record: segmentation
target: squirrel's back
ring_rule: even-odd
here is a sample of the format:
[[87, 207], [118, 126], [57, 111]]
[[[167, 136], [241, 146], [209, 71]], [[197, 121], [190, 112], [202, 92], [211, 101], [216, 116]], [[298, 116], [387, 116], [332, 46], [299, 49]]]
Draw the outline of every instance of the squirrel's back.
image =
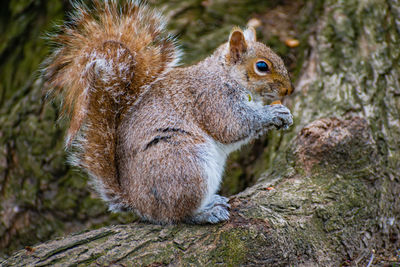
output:
[[175, 41], [165, 30], [165, 22], [161, 14], [135, 0], [127, 0], [120, 4], [116, 1], [106, 1], [94, 0], [91, 8], [81, 3], [74, 5], [75, 11], [70, 21], [61, 26], [57, 34], [51, 35], [50, 40], [57, 46], [44, 64], [43, 72], [46, 92], [62, 96], [63, 113], [69, 115], [70, 123], [66, 140], [66, 147], [73, 146], [71, 161], [73, 165], [84, 168], [93, 178], [93, 182], [104, 199], [109, 202], [111, 209], [123, 206], [123, 199], [120, 195], [116, 155], [116, 132], [119, 122], [125, 114], [127, 108], [150, 83], [176, 65], [180, 53], [176, 46]]

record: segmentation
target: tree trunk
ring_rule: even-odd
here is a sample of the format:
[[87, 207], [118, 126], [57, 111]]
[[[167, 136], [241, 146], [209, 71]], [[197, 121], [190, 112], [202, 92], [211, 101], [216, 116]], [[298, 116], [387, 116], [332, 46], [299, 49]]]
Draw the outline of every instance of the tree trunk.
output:
[[[256, 184], [231, 198], [231, 219], [224, 224], [199, 226], [186, 225], [160, 226], [137, 222], [125, 225], [110, 226], [61, 238], [22, 250], [0, 263], [2, 265], [61, 265], [70, 264], [159, 266], [164, 265], [257, 265], [297, 265], [310, 266], [367, 265], [400, 262], [400, 121], [400, 2], [396, 0], [328, 0], [324, 1], [310, 0], [305, 2], [301, 12], [303, 17], [300, 29], [306, 30], [308, 47], [303, 41], [304, 57], [295, 95], [287, 103], [295, 117], [295, 127], [281, 135], [274, 133], [269, 138], [270, 148], [261, 156], [272, 162], [269, 169], [260, 176]], [[54, 161], [52, 156], [62, 153], [60, 144], [43, 142], [47, 157], [40, 151], [27, 153], [28, 157], [36, 154], [40, 165], [32, 168], [31, 176], [62, 177], [63, 183], [78, 183], [80, 179], [71, 179], [72, 174], [61, 168], [60, 156]], [[60, 138], [61, 130], [48, 123], [55, 120], [53, 107], [42, 108], [30, 113], [28, 105], [25, 117], [42, 122], [43, 129], [34, 131], [38, 138], [51, 134], [55, 141]], [[20, 155], [16, 162], [13, 149], [24, 144], [16, 139], [3, 148], [6, 158], [2, 163], [13, 166], [30, 161]], [[39, 194], [47, 195], [47, 187], [42, 188], [41, 180], [24, 178], [25, 187], [37, 186]], [[37, 218], [45, 221], [46, 215], [77, 216], [54, 211], [36, 213]], [[32, 91], [27, 102], [19, 101], [19, 106], [39, 100], [39, 91]], [[69, 199], [49, 195], [44, 199], [66, 203]], [[11, 184], [10, 177], [6, 175], [4, 181]], [[19, 132], [31, 133], [28, 127]], [[6, 122], [2, 117], [1, 125], [16, 122]], [[2, 139], [8, 133], [2, 130]], [[34, 201], [29, 207], [38, 207]], [[79, 201], [77, 207], [85, 206]], [[70, 194], [79, 199], [79, 194]]]

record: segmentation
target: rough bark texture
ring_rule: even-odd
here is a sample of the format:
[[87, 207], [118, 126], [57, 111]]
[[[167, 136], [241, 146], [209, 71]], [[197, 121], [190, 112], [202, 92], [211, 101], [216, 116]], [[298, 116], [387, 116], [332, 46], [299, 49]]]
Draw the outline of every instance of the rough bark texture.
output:
[[[22, 250], [0, 263], [3, 265], [66, 265], [66, 264], [121, 265], [320, 265], [320, 266], [366, 265], [371, 261], [373, 264], [400, 263], [400, 2], [398, 0], [306, 0], [301, 12], [304, 18], [299, 28], [306, 31], [307, 39], [303, 41], [304, 55], [300, 55], [301, 73], [297, 82], [297, 93], [286, 103], [294, 113], [296, 126], [284, 134], [270, 134], [267, 142], [273, 145], [257, 153], [262, 168], [271, 167], [260, 176], [256, 184], [231, 198], [232, 217], [227, 223], [212, 226], [157, 226], [137, 222], [126, 225], [110, 226], [61, 238]], [[62, 166], [61, 145], [57, 141], [63, 131], [51, 124], [55, 120], [55, 107], [32, 108], [30, 104], [40, 101], [39, 89], [30, 89], [27, 95], [2, 107], [0, 138], [5, 138], [2, 184], [16, 186], [10, 177], [20, 176], [18, 181], [27, 188], [36, 187], [35, 195], [46, 196], [47, 198], [28, 197], [21, 189], [20, 195], [11, 197], [2, 186], [2, 199], [11, 199], [10, 202], [1, 201], [3, 226], [6, 218], [15, 218], [14, 214], [21, 214], [15, 209], [15, 199], [24, 199], [25, 207], [36, 211], [19, 216], [22, 226], [30, 213], [45, 227], [55, 222], [65, 224], [67, 220], [59, 219], [57, 216], [70, 218], [78, 214], [67, 214], [68, 209], [53, 204], [71, 201], [65, 194], [54, 195], [51, 186], [57, 187], [58, 190], [72, 190], [75, 186], [82, 194], [67, 192], [73, 198], [74, 207], [84, 208], [84, 196], [93, 201], [85, 190], [84, 181]], [[52, 135], [53, 141], [34, 146], [26, 141], [29, 136], [35, 145], [43, 136]], [[19, 120], [8, 122], [3, 114], [19, 114]], [[4, 216], [5, 203], [11, 203], [9, 210], [14, 217]], [[29, 121], [43, 123], [41, 128], [30, 129]], [[19, 169], [14, 167], [30, 161], [30, 168]], [[47, 214], [42, 203], [53, 203]], [[25, 132], [26, 139], [14, 138]], [[72, 188], [58, 185], [61, 183], [72, 184]], [[101, 217], [105, 212], [99, 203]], [[15, 151], [29, 151], [29, 153], [16, 153]], [[96, 215], [86, 217], [95, 220]], [[192, 10], [183, 8], [182, 13]], [[214, 3], [214, 1], [203, 1], [202, 3]], [[39, 203], [31, 199], [40, 199]], [[84, 212], [87, 215], [91, 207]]]

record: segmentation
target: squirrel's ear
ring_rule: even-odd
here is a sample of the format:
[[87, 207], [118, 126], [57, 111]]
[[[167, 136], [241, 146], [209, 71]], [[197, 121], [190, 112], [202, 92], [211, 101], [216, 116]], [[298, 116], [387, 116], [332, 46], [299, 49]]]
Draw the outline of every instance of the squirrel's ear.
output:
[[252, 28], [251, 26], [247, 28], [244, 32], [245, 40], [249, 42], [256, 42], [256, 31], [253, 26]]
[[227, 56], [228, 60], [233, 63], [235, 63], [239, 61], [244, 53], [245, 53], [247, 49], [247, 45], [244, 34], [239, 28], [234, 28], [231, 33], [229, 39], [229, 52]]

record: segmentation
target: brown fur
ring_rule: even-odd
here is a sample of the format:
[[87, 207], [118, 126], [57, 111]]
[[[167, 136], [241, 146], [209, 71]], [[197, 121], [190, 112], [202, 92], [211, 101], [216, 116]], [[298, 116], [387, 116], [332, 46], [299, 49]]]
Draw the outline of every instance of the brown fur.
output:
[[[102, 179], [101, 191], [108, 195], [103, 198], [116, 199], [115, 193], [120, 191], [117, 181], [117, 174], [115, 154], [116, 138], [116, 129], [118, 122], [125, 113], [124, 109], [137, 98], [140, 93], [142, 86], [150, 83], [169, 68], [170, 64], [178, 58], [178, 52], [173, 39], [164, 31], [162, 18], [155, 12], [143, 5], [137, 5], [132, 1], [125, 1], [120, 10], [116, 1], [108, 1], [104, 2], [96, 0], [94, 4], [95, 8], [91, 10], [82, 5], [76, 5], [76, 11], [72, 18], [70, 23], [61, 26], [59, 34], [54, 35], [51, 39], [58, 47], [45, 63], [44, 74], [46, 82], [45, 87], [55, 94], [63, 96], [63, 107], [64, 113], [70, 114], [70, 126], [68, 130], [66, 145], [70, 146], [74, 141], [79, 153], [74, 155], [73, 163], [88, 170], [91, 176]], [[96, 59], [113, 60], [113, 65], [109, 68], [117, 74], [109, 77], [108, 71], [96, 65]], [[103, 88], [111, 88], [106, 93]], [[76, 138], [79, 131], [82, 137]], [[152, 62], [159, 62], [153, 66]]]
[[[115, 1], [94, 1], [94, 11], [79, 4], [72, 23], [62, 27], [62, 32], [53, 38], [59, 46], [46, 62], [44, 73], [48, 88], [54, 88], [55, 93], [62, 95], [64, 108], [70, 115], [71, 119], [66, 145], [74, 145], [72, 164], [83, 168], [89, 173], [102, 198], [108, 202], [112, 210], [127, 209], [132, 210], [147, 220], [158, 223], [172, 223], [185, 220], [200, 223], [210, 222], [214, 223], [228, 219], [226, 199], [216, 195], [227, 155], [242, 144], [273, 127], [286, 127], [292, 123], [290, 111], [280, 105], [263, 107], [259, 101], [288, 94], [292, 89], [289, 77], [281, 59], [263, 44], [256, 42], [254, 29], [242, 30], [234, 28], [228, 42], [219, 47], [211, 56], [196, 65], [185, 68], [173, 68], [179, 54], [172, 39], [163, 29], [162, 17], [145, 6], [126, 1], [120, 8]], [[271, 65], [268, 74], [260, 76], [254, 71], [255, 61], [263, 59]], [[249, 100], [249, 95], [253, 95], [254, 101]]]

